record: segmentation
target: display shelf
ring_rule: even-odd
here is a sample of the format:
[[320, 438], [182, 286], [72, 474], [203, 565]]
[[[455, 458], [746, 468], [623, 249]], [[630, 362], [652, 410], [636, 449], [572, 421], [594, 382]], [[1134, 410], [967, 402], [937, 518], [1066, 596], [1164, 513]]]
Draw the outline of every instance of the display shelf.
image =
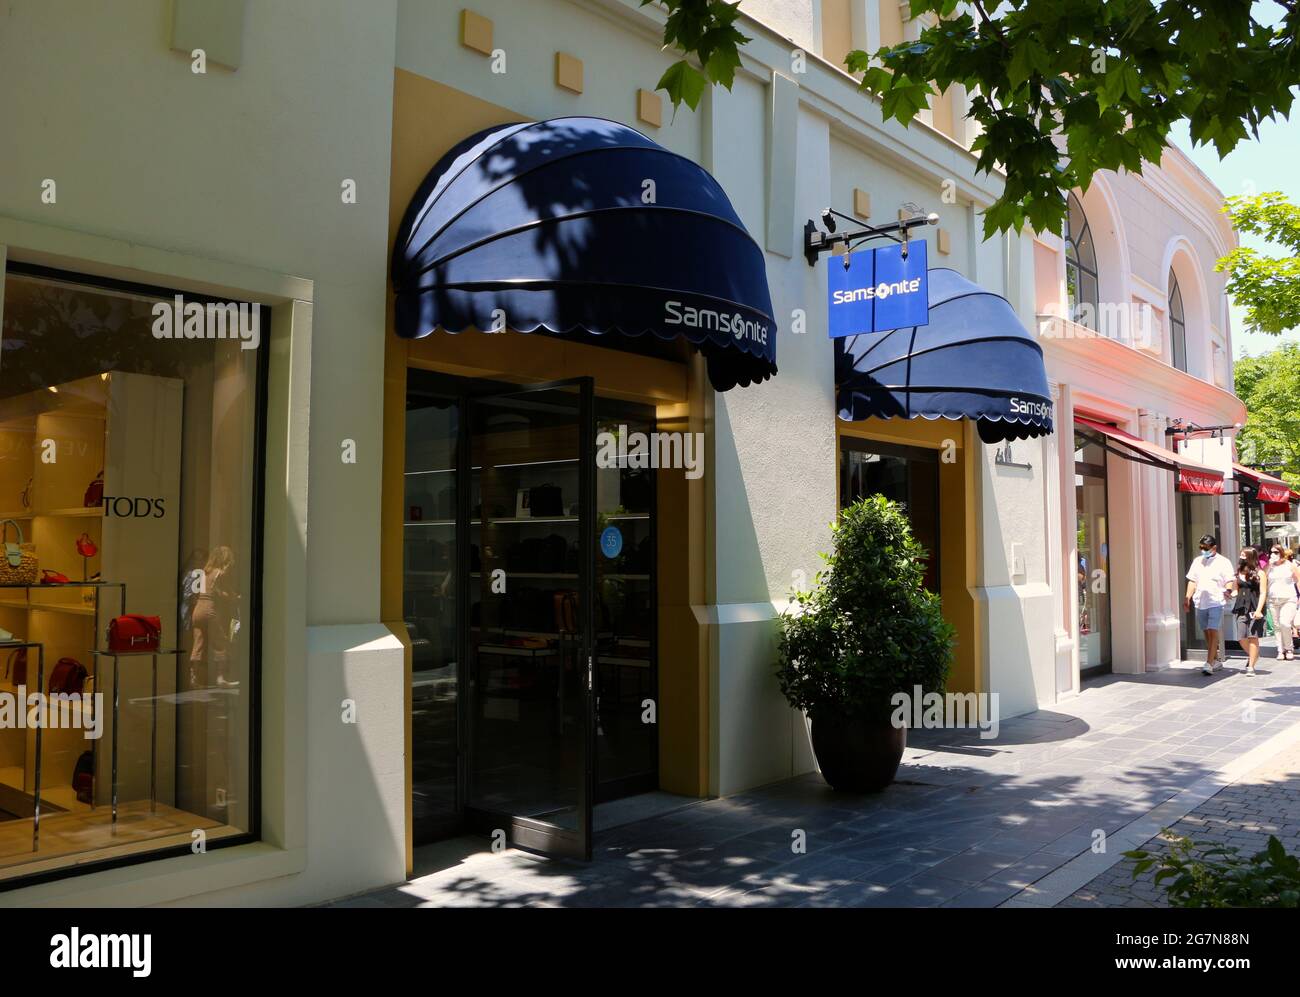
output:
[[16, 512], [0, 512], [0, 519], [26, 520], [41, 517], [84, 518], [103, 518], [104, 510], [102, 506], [82, 507], [75, 507], [44, 509], [29, 509]]
[[[504, 568], [507, 579], [554, 579], [575, 580], [580, 576], [576, 573], [536, 572], [513, 572]], [[481, 572], [471, 572], [469, 577], [478, 578], [483, 576]]]
[[71, 507], [59, 509], [52, 509], [33, 512], [33, 516], [40, 517], [100, 518], [104, 518], [104, 510], [103, 505], [87, 507]]
[[95, 607], [82, 605], [30, 602], [26, 601], [0, 598], [0, 607], [69, 614], [81, 616], [93, 617], [96, 613]]

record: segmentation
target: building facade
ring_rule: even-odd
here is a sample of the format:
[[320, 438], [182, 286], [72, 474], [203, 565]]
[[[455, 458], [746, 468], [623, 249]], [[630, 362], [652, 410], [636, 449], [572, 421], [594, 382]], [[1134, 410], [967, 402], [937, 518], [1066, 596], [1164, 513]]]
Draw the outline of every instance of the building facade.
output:
[[[1184, 576], [1203, 532], [1219, 535], [1225, 555], [1236, 557], [1239, 534], [1232, 461], [1235, 428], [1245, 422], [1245, 408], [1232, 392], [1231, 333], [1223, 279], [1213, 265], [1235, 245], [1235, 235], [1222, 209], [1223, 194], [1181, 153], [1170, 148], [1161, 162], [1138, 175], [1101, 173], [1086, 192], [1071, 193], [1065, 232], [1035, 238], [1035, 276], [1040, 330], [1057, 404], [1056, 464], [1060, 483], [1055, 500], [1060, 601], [1056, 608], [1058, 694], [1077, 688], [1081, 676], [1106, 672], [1133, 673], [1163, 669], [1205, 647], [1183, 606]], [[1173, 455], [1170, 450], [1211, 468], [1204, 485], [1190, 465], [1179, 469]], [[1128, 446], [1123, 433], [1151, 446]], [[1228, 487], [1213, 482], [1213, 470], [1223, 476]]]
[[[1076, 694], [1098, 618], [1076, 581], [1078, 494], [1069, 431], [1082, 415], [1163, 444], [1164, 420], [1242, 421], [1227, 370], [1231, 339], [1212, 260], [1229, 241], [1204, 178], [1171, 153], [1157, 181], [1107, 177], [1080, 199], [1090, 224], [1113, 226], [1114, 255], [1097, 254], [1098, 300], [1165, 302], [1165, 277], [1178, 276], [1186, 373], [1157, 349], [1060, 336], [1064, 240], [1018, 232], [982, 240], [979, 212], [999, 195], [1000, 177], [976, 174], [960, 92], [947, 92], [908, 130], [886, 122], [841, 66], [844, 52], [903, 39], [916, 28], [893, 3], [746, 0], [740, 26], [750, 36], [734, 86], [675, 113], [653, 88], [673, 57], [661, 50], [663, 12], [626, 0], [230, 4], [140, 3], [112, 7], [15, 4], [0, 38], [0, 82], [44, 98], [4, 104], [0, 124], [9, 151], [0, 179], [0, 260], [5, 261], [0, 480], [39, 562], [71, 580], [0, 601], [0, 625], [29, 643], [27, 662], [81, 657], [96, 691], [116, 689], [91, 756], [69, 731], [3, 730], [0, 903], [307, 903], [402, 880], [418, 844], [467, 829], [504, 830], [517, 843], [559, 852], [590, 845], [592, 805], [644, 789], [719, 796], [814, 769], [805, 719], [788, 708], [773, 679], [777, 615], [816, 572], [839, 504], [867, 491], [904, 499], [958, 639], [950, 689], [995, 694], [1006, 717]], [[593, 133], [652, 157], [670, 172], [627, 173], [618, 205], [678, 202], [673, 177], [716, 192], [711, 209], [765, 281], [778, 369], [770, 376], [718, 379], [734, 342], [548, 326], [546, 320], [420, 324], [420, 316], [448, 314], [477, 275], [429, 293], [421, 278], [510, 234], [552, 231], [528, 139], [546, 133], [546, 162], [593, 153]], [[935, 212], [939, 223], [916, 231], [930, 262], [1005, 305], [1052, 384], [1056, 433], [986, 444], [976, 418], [846, 418], [828, 312], [826, 261], [805, 259], [805, 225], [828, 207], [865, 222]], [[1170, 473], [1104, 458], [1111, 668], [1141, 670], [1178, 657], [1177, 506]], [[610, 258], [586, 250], [588, 234], [516, 244], [578, 285], [613, 266], [653, 274], [673, 252], [627, 237]], [[163, 619], [160, 653], [128, 658], [101, 644], [102, 625], [121, 610]], [[618, 450], [657, 433], [698, 448], [670, 466], [592, 463], [601, 435]], [[434, 264], [419, 255], [452, 230], [464, 241]], [[466, 177], [486, 185], [439, 217]], [[214, 335], [211, 317], [240, 321], [241, 335]], [[1106, 217], [1093, 203], [1105, 189], [1121, 200]], [[42, 464], [46, 438], [69, 457]], [[504, 127], [526, 125], [503, 154]], [[490, 294], [512, 290], [498, 270]]]

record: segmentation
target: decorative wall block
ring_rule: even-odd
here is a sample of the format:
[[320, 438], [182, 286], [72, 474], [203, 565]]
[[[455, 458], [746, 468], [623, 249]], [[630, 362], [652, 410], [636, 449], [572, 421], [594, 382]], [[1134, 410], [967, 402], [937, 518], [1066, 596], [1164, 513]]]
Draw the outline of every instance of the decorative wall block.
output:
[[637, 95], [637, 117], [639, 121], [657, 128], [662, 125], [662, 100], [658, 93], [638, 88]]
[[583, 61], [565, 52], [557, 52], [555, 60], [556, 85], [577, 94], [581, 94], [583, 90]]
[[468, 9], [462, 9], [461, 14], [461, 44], [465, 47], [485, 55], [491, 55], [493, 51], [493, 22], [489, 19]]

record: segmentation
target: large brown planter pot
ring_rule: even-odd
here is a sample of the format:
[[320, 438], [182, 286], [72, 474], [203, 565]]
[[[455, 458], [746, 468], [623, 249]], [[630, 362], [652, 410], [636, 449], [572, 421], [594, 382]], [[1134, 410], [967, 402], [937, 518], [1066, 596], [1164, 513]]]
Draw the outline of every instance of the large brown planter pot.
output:
[[870, 719], [833, 713], [813, 715], [811, 729], [812, 744], [823, 776], [835, 791], [854, 793], [879, 792], [894, 780], [906, 743], [906, 727], [895, 727], [888, 716]]

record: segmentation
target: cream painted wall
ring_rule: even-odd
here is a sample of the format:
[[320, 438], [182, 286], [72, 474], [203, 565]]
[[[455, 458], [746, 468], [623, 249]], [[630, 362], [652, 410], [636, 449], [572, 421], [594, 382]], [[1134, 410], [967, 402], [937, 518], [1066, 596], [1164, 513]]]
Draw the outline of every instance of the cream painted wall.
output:
[[[675, 58], [662, 50], [662, 31], [647, 13], [632, 9], [623, 17], [613, 3], [608, 13], [604, 4], [578, 4], [557, 0], [473, 0], [462, 5], [493, 21], [493, 46], [503, 52], [505, 73], [493, 72], [492, 59], [459, 44], [458, 7], [424, 0], [398, 0], [400, 30], [397, 34], [396, 65], [536, 119], [574, 114], [604, 117], [637, 127], [663, 146], [699, 162], [701, 154], [700, 116], [684, 108], [675, 115], [665, 97], [660, 128], [636, 120], [637, 89], [652, 90]], [[559, 50], [583, 60], [584, 92], [578, 95], [555, 86], [554, 59]]]
[[[308, 596], [312, 624], [358, 622], [378, 619], [378, 562], [357, 552], [377, 549], [379, 537], [380, 396], [386, 271], [386, 210], [395, 1], [385, 0], [360, 7], [345, 0], [301, 0], [247, 5], [242, 66], [235, 72], [210, 66], [206, 76], [191, 73], [189, 57], [169, 50], [171, 4], [154, 0], [125, 0], [112, 4], [16, 0], [0, 13], [0, 121], [0, 214], [299, 275], [315, 281], [317, 350], [313, 388], [331, 403], [315, 407], [312, 424], [311, 509]], [[358, 462], [345, 466], [336, 456], [345, 437], [357, 441]], [[340, 184], [347, 177], [358, 183], [358, 204], [342, 204]], [[43, 179], [57, 181], [57, 204], [40, 203]]]
[[[307, 902], [396, 881], [404, 874], [401, 722], [403, 656], [398, 642], [379, 628], [379, 472], [391, 103], [396, 1], [294, 0], [247, 5], [241, 66], [193, 74], [188, 56], [169, 50], [171, 4], [162, 0], [123, 0], [117, 3], [15, 1], [0, 10], [0, 207], [0, 237], [11, 259], [44, 258], [165, 286], [212, 286], [274, 304], [275, 337], [264, 335], [262, 348], [272, 352], [263, 692], [263, 843], [66, 879], [4, 894], [4, 904], [192, 902], [220, 887], [227, 902]], [[360, 724], [339, 722], [344, 696], [363, 704]], [[339, 458], [342, 439], [356, 440], [358, 462], [347, 466]], [[57, 181], [57, 203], [39, 200], [46, 177]], [[342, 203], [342, 180], [356, 181], [358, 202]]]

